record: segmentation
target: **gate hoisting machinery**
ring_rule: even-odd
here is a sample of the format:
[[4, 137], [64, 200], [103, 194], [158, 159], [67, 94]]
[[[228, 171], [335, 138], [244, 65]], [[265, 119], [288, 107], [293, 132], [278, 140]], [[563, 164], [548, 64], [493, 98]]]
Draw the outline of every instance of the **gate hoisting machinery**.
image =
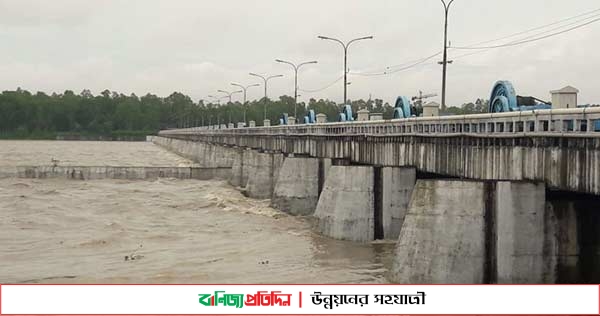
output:
[[489, 107], [489, 112], [493, 113], [534, 110], [543, 109], [551, 109], [552, 107], [551, 103], [529, 96], [518, 96], [511, 82], [507, 81], [498, 81], [494, 86], [491, 93]]

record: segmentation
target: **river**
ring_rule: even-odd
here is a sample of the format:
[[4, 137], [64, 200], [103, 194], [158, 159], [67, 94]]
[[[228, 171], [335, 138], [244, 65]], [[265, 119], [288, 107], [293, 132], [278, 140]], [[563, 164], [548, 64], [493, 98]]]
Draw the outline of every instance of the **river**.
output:
[[[320, 283], [388, 283], [387, 274], [392, 261], [393, 242], [362, 244], [329, 239], [313, 232], [311, 218], [290, 216], [269, 207], [269, 201], [249, 199], [223, 181], [160, 179], [151, 181], [105, 180], [21, 179], [0, 179], [0, 266], [0, 283]], [[192, 163], [149, 143], [63, 142], [2, 142], [0, 146], [0, 164], [48, 164], [50, 158], [76, 165], [185, 165]], [[6, 151], [7, 143], [11, 145], [11, 152]]]

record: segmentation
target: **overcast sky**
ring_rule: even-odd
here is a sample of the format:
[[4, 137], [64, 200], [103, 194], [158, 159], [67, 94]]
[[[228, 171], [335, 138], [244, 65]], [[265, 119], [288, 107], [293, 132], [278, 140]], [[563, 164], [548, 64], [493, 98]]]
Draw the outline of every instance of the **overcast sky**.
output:
[[[77, 93], [86, 88], [96, 94], [105, 89], [140, 95], [150, 92], [162, 96], [178, 91], [192, 96], [195, 101], [216, 93], [217, 89], [232, 89], [231, 82], [246, 84], [259, 82], [247, 73], [284, 74], [285, 78], [275, 79], [269, 83], [269, 97], [293, 93], [293, 73], [291, 67], [273, 62], [277, 58], [298, 62], [317, 59], [319, 64], [306, 66], [300, 72], [299, 83], [300, 89], [313, 90], [327, 86], [343, 75], [343, 51], [338, 43], [316, 39], [319, 34], [346, 40], [372, 34], [374, 39], [353, 44], [349, 51], [350, 72], [377, 72], [386, 68], [428, 56], [443, 48], [443, 9], [439, 0], [76, 0], [0, 0], [0, 90], [13, 90], [19, 87], [30, 91], [59, 92], [69, 89]], [[448, 105], [456, 105], [488, 97], [493, 84], [498, 79], [512, 80], [519, 95], [530, 95], [549, 100], [549, 91], [571, 85], [580, 89], [579, 103], [600, 103], [600, 23], [595, 23], [569, 33], [516, 47], [496, 49], [457, 59], [448, 68]], [[468, 45], [529, 29], [600, 8], [599, 0], [456, 0], [450, 9], [449, 38], [453, 46]], [[414, 96], [421, 90], [425, 93], [441, 93], [441, 66], [434, 63], [441, 59], [437, 57], [424, 65], [390, 75], [374, 77], [350, 76], [349, 99], [381, 98], [392, 104], [398, 95]], [[327, 89], [316, 93], [300, 92], [302, 102], [314, 97], [343, 102], [343, 82], [339, 81]], [[248, 99], [262, 98], [263, 87], [249, 89]], [[450, 50], [450, 59], [471, 52]]]

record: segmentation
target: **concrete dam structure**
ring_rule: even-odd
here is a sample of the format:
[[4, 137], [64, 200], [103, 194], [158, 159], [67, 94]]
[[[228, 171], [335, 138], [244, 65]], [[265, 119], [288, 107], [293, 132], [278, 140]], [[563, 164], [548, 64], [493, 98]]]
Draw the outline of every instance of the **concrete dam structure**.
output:
[[383, 239], [396, 241], [395, 259], [391, 273], [392, 282], [417, 284], [526, 283], [599, 283], [600, 253], [600, 132], [590, 128], [600, 120], [600, 109], [567, 109], [459, 116], [416, 118], [388, 121], [375, 121], [226, 129], [198, 128], [162, 131], [153, 141], [157, 144], [199, 163], [202, 168], [222, 170], [218, 175], [243, 190], [248, 197], [270, 199], [274, 207], [293, 215], [314, 216], [318, 232], [331, 238], [361, 242]]

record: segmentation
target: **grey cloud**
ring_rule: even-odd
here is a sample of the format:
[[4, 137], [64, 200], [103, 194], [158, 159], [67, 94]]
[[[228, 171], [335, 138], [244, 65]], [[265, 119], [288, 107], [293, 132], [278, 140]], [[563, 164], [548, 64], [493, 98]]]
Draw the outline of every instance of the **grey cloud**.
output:
[[[293, 78], [290, 68], [274, 62], [275, 58], [299, 61], [318, 59], [320, 64], [301, 70], [300, 87], [307, 90], [323, 87], [342, 75], [342, 51], [338, 44], [316, 39], [317, 34], [349, 39], [357, 36], [374, 35], [375, 40], [358, 43], [350, 48], [349, 65], [351, 71], [375, 71], [432, 54], [442, 49], [442, 8], [438, 0], [285, 0], [197, 0], [86, 0], [0, 0], [0, 42], [4, 43], [0, 55], [0, 89], [14, 89], [18, 86], [34, 91], [41, 90], [48, 92], [88, 88], [97, 93], [107, 88], [125, 93], [144, 94], [148, 92], [166, 95], [173, 91], [181, 91], [199, 99], [220, 89], [228, 89], [232, 81], [247, 83], [256, 82], [247, 72], [287, 75], [270, 84], [270, 95], [292, 94]], [[500, 79], [513, 80], [519, 93], [548, 97], [548, 91], [569, 84], [581, 89], [580, 102], [600, 102], [598, 46], [600, 27], [600, 22], [561, 36], [513, 48], [504, 48], [458, 59], [449, 67], [448, 102], [457, 105], [487, 96], [494, 81]], [[450, 39], [454, 45], [466, 45], [513, 33], [594, 9], [598, 4], [593, 0], [562, 1], [558, 0], [506, 0], [501, 3], [491, 0], [455, 0], [450, 14]], [[419, 90], [440, 93], [441, 73], [436, 57], [431, 64], [388, 76], [376, 77], [350, 76], [349, 97], [367, 99], [370, 94], [391, 103], [399, 95], [415, 95]], [[302, 93], [301, 101], [310, 98], [329, 98], [341, 103], [342, 81], [319, 93]], [[249, 98], [262, 97], [262, 88], [249, 92]], [[465, 53], [450, 50], [451, 58]]]

